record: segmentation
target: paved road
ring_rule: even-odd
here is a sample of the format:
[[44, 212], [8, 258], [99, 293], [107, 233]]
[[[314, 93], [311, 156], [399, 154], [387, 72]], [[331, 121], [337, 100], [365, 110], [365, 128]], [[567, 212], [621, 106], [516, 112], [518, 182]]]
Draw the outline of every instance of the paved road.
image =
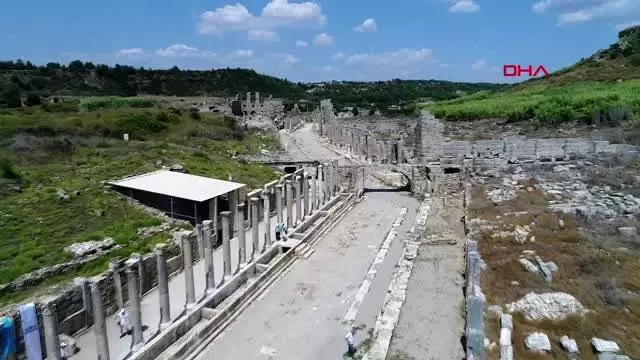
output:
[[[356, 341], [360, 344], [368, 338], [381, 308], [396, 265], [402, 253], [402, 241], [411, 227], [417, 212], [419, 202], [405, 193], [372, 193], [347, 214], [338, 225], [316, 243], [313, 255], [295, 266], [247, 309], [228, 329], [210, 343], [204, 351], [198, 355], [198, 359], [299, 359], [321, 360], [341, 358], [346, 350], [345, 335], [348, 329], [347, 314], [352, 315], [354, 325], [363, 329], [356, 334]], [[281, 134], [283, 141], [292, 157], [297, 160], [336, 158], [337, 154], [319, 143], [309, 124], [290, 134]], [[386, 237], [399, 217], [404, 217], [404, 222], [395, 228], [398, 237]], [[384, 186], [372, 178], [366, 178], [367, 187]], [[341, 164], [355, 164], [352, 160], [341, 158]], [[388, 245], [388, 251], [380, 251], [384, 242]]]
[[402, 239], [413, 223], [419, 203], [407, 194], [395, 193], [376, 193], [368, 196], [345, 216], [343, 220], [317, 243], [312, 256], [298, 264], [249, 307], [223, 334], [217, 338], [199, 355], [198, 359], [295, 359], [316, 360], [340, 359], [346, 350], [345, 335], [348, 328], [343, 320], [355, 298], [387, 234], [394, 222], [402, 213], [402, 208], [406, 208], [406, 220], [398, 229], [398, 235], [393, 241], [371, 284], [368, 292], [357, 309], [355, 324], [365, 329], [356, 334], [356, 341], [361, 343], [368, 336], [367, 329], [372, 329], [379, 311], [382, 307], [389, 283], [402, 251]]
[[[154, 288], [143, 297], [141, 303], [143, 325], [148, 327], [144, 332], [144, 338], [148, 339], [156, 332], [159, 326], [159, 302], [157, 289]], [[115, 314], [107, 318], [107, 329], [111, 359], [116, 360], [123, 359], [128, 352], [131, 344], [131, 336], [120, 337], [119, 329], [115, 322]], [[181, 272], [171, 277], [169, 283], [171, 314], [173, 320], [183, 312], [186, 301], [184, 274]], [[96, 343], [94, 327], [76, 338], [77, 345], [81, 350], [73, 358], [85, 360], [97, 360]], [[194, 275], [197, 300], [205, 296], [205, 262], [201, 260], [194, 264]], [[222, 246], [214, 252], [215, 279], [218, 285], [222, 279], [223, 273], [223, 263]], [[232, 271], [237, 268], [238, 260], [238, 241], [236, 237], [231, 241], [232, 247]], [[246, 233], [247, 249], [249, 255], [252, 250], [251, 228]], [[275, 230], [276, 216], [271, 219], [272, 234]], [[259, 224], [260, 234], [264, 233], [265, 221]], [[260, 249], [264, 243], [264, 237], [260, 235]], [[293, 207], [295, 217], [295, 201]], [[286, 211], [284, 215], [286, 222]], [[275, 235], [271, 236], [273, 240]]]

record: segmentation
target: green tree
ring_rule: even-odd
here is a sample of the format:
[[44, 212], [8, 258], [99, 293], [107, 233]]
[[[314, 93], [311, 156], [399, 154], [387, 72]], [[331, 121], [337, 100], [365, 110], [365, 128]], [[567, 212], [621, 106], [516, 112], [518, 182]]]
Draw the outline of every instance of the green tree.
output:
[[20, 95], [20, 89], [16, 86], [11, 86], [10, 88], [4, 91], [1, 98], [7, 108], [18, 108], [22, 106]]
[[352, 112], [354, 116], [357, 116], [359, 113], [359, 111], [357, 107], [353, 107], [353, 108]]
[[36, 94], [30, 93], [27, 97], [25, 103], [26, 106], [36, 106], [41, 104], [42, 102], [40, 96]]

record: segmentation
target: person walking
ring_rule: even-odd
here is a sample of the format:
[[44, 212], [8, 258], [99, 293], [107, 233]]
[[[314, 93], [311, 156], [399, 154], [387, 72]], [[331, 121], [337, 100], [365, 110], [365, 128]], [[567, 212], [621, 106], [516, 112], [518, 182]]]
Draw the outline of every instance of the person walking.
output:
[[120, 332], [120, 337], [122, 337], [129, 333], [131, 329], [130, 321], [129, 320], [127, 311], [125, 309], [121, 309], [118, 314], [116, 318], [117, 325], [119, 326]]
[[275, 228], [275, 236], [277, 241], [279, 241], [282, 239], [282, 235], [284, 231], [284, 224], [280, 223], [278, 223]]
[[349, 356], [353, 357], [357, 351], [354, 342], [353, 328], [346, 334], [345, 338], [348, 348], [347, 352]]

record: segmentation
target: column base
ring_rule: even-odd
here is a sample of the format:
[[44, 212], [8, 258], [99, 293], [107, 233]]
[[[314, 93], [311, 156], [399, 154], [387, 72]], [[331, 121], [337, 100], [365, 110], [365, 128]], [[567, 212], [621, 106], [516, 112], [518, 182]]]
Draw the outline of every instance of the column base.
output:
[[131, 350], [132, 353], [134, 353], [138, 351], [144, 346], [144, 342], [143, 342], [136, 344], [132, 345]]
[[165, 323], [161, 323], [159, 327], [161, 331], [166, 330], [169, 326], [170, 328], [171, 322], [163, 322]]
[[196, 307], [197, 303], [189, 303], [185, 305], [186, 310], [191, 311], [189, 310], [193, 310]]
[[208, 289], [205, 291], [206, 295], [213, 295], [211, 294], [215, 293], [216, 289]]

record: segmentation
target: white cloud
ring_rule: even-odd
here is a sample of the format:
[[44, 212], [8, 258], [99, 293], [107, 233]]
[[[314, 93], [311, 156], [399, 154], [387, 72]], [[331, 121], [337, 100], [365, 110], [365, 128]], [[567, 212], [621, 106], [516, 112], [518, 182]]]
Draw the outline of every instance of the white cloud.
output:
[[319, 33], [314, 39], [314, 44], [317, 46], [327, 46], [333, 44], [334, 40], [333, 37], [326, 33]]
[[377, 29], [377, 25], [374, 19], [370, 18], [364, 20], [361, 24], [354, 28], [353, 30], [357, 32], [369, 32], [376, 31]]
[[277, 35], [274, 31], [258, 29], [250, 29], [248, 32], [248, 39], [250, 40], [261, 41], [274, 41], [278, 40], [278, 36]]
[[456, 1], [449, 9], [450, 12], [459, 13], [469, 13], [479, 11], [480, 8], [478, 4], [471, 0], [459, 0], [461, 1]]
[[484, 59], [480, 59], [471, 65], [472, 70], [478, 71], [481, 70], [485, 69], [487, 66], [487, 61]]
[[119, 50], [117, 55], [122, 57], [133, 56], [137, 56], [142, 55], [144, 54], [144, 50], [140, 48], [129, 48], [127, 49], [123, 49]]
[[287, 0], [271, 0], [263, 9], [259, 16], [251, 14], [247, 8], [243, 5], [238, 3], [234, 5], [226, 5], [211, 11], [207, 11], [201, 14], [198, 29], [201, 34], [206, 35], [221, 35], [226, 32], [233, 31], [242, 31], [254, 29], [267, 30], [297, 25], [323, 25], [326, 21], [326, 17], [322, 12], [320, 5], [314, 2], [309, 2], [291, 3]]
[[247, 49], [239, 49], [227, 54], [227, 58], [230, 59], [246, 59], [251, 58], [255, 55], [254, 54], [253, 50]]
[[559, 8], [558, 24], [581, 23], [587, 22], [595, 19], [626, 16], [633, 13], [640, 13], [640, 0], [541, 0], [532, 6], [532, 11], [539, 13], [543, 13], [548, 12], [552, 9]]
[[308, 47], [308, 42], [300, 40], [297, 40], [296, 42], [296, 46], [299, 47]]
[[344, 53], [340, 52], [339, 52], [335, 54], [331, 57], [335, 60], [341, 60], [345, 57]]
[[174, 44], [164, 49], [160, 49], [156, 50], [156, 54], [162, 57], [212, 57], [216, 55], [212, 52], [206, 51], [202, 51], [195, 47], [190, 46], [183, 44]]
[[619, 31], [621, 31], [634, 26], [639, 26], [640, 24], [640, 20], [638, 21], [634, 21], [626, 23], [616, 25], [616, 29]]
[[424, 62], [430, 59], [432, 55], [432, 50], [424, 48], [420, 49], [408, 49], [407, 48], [394, 51], [381, 53], [355, 54], [348, 57], [345, 62], [350, 65], [369, 65], [392, 66], [397, 66], [399, 67], [413, 65]]

